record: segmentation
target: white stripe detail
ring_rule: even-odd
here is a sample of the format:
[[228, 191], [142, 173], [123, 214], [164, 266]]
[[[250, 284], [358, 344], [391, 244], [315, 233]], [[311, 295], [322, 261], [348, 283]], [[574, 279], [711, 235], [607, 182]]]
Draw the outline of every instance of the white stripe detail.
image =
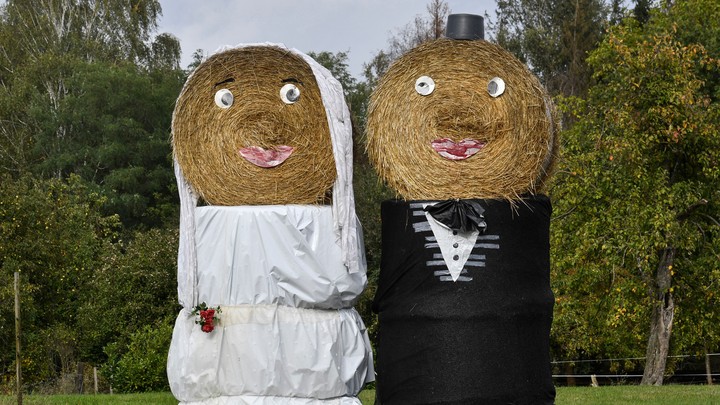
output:
[[476, 248], [495, 249], [499, 249], [500, 247], [500, 245], [499, 244], [481, 243], [476, 243], [475, 246]]
[[[459, 276], [455, 281], [459, 281], [464, 282], [472, 281], [474, 279], [471, 277]], [[447, 281], [451, 282], [454, 281], [452, 278], [451, 276], [442, 276], [441, 278], [440, 276], [440, 281]]]

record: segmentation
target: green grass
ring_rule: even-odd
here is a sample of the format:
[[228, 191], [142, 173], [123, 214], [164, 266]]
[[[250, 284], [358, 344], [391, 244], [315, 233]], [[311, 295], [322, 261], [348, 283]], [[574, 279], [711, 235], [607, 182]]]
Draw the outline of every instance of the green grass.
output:
[[[636, 405], [640, 404], [665, 405], [720, 405], [720, 385], [711, 386], [703, 385], [669, 385], [660, 387], [628, 385], [629, 386], [605, 386], [596, 388], [588, 387], [558, 387], [556, 405]], [[23, 405], [102, 405], [149, 404], [155, 405], [178, 404], [170, 393], [147, 393], [149, 394], [83, 395], [24, 395], [23, 400]], [[360, 393], [360, 399], [364, 405], [372, 405], [374, 401], [374, 390], [366, 390]], [[11, 396], [0, 396], [0, 405], [13, 405], [17, 403], [16, 398]]]
[[556, 405], [582, 404], [587, 405], [626, 405], [651, 404], [656, 405], [660, 404], [677, 405], [720, 405], [720, 385], [709, 386], [705, 385], [685, 385], [647, 386], [630, 385], [626, 386], [576, 387], [558, 387], [557, 392]]
[[[141, 394], [117, 394], [111, 395], [107, 394], [89, 395], [23, 395], [23, 405], [108, 405], [147, 404], [158, 405], [169, 404], [177, 405], [178, 401], [169, 393], [145, 393]], [[14, 405], [18, 403], [16, 397], [6, 396], [0, 396], [0, 405]]]

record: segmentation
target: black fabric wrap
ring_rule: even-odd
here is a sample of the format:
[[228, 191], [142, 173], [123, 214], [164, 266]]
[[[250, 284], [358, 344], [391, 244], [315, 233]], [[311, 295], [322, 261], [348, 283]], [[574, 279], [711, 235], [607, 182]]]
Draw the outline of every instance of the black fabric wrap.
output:
[[513, 204], [499, 200], [477, 200], [483, 207], [487, 228], [473, 249], [473, 256], [482, 258], [483, 264], [466, 265], [465, 281], [441, 281], [438, 276], [437, 254], [440, 250], [433, 242], [433, 233], [421, 224], [426, 220], [420, 201], [391, 200], [382, 203], [382, 256], [378, 287], [372, 308], [379, 316], [377, 348], [377, 396], [380, 404], [554, 404], [555, 390], [552, 382], [549, 349], [549, 338], [554, 298], [550, 288], [549, 235], [551, 204], [546, 196], [531, 196]]

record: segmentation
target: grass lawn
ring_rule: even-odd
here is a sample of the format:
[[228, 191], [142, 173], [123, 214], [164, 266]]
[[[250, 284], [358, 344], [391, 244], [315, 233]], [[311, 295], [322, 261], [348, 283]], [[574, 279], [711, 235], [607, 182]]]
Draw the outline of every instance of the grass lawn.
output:
[[559, 387], [557, 390], [556, 405], [582, 404], [587, 405], [627, 405], [650, 404], [657, 405], [661, 404], [676, 405], [720, 405], [720, 385], [682, 385], [648, 386], [629, 385], [625, 386], [577, 387]]
[[[607, 386], [595, 388], [589, 387], [558, 387], [556, 405], [632, 405], [644, 404], [681, 405], [720, 405], [720, 385], [711, 386], [703, 385], [669, 385], [660, 387], [629, 385], [625, 386]], [[50, 396], [36, 395], [24, 395], [23, 400], [23, 405], [104, 405], [149, 404], [155, 405], [172, 404], [178, 404], [170, 393], [147, 393], [149, 394], [83, 395], [54, 395]], [[367, 390], [360, 393], [360, 399], [364, 405], [372, 405], [374, 400], [374, 391]], [[0, 396], [0, 405], [13, 405], [17, 403], [16, 398], [11, 396]]]
[[[23, 405], [113, 405], [140, 404], [177, 405], [178, 401], [169, 393], [144, 393], [142, 394], [119, 394], [115, 395], [103, 394], [93, 395], [89, 394], [85, 395], [23, 395]], [[4, 396], [0, 396], [0, 405], [16, 405], [17, 401], [16, 397]]]

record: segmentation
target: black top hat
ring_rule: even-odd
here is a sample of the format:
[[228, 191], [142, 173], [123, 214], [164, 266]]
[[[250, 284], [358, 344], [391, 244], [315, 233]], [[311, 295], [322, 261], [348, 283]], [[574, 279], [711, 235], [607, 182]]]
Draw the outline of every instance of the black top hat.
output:
[[479, 40], [484, 39], [484, 21], [482, 16], [471, 14], [452, 14], [448, 16], [446, 28], [446, 38], [464, 40]]

